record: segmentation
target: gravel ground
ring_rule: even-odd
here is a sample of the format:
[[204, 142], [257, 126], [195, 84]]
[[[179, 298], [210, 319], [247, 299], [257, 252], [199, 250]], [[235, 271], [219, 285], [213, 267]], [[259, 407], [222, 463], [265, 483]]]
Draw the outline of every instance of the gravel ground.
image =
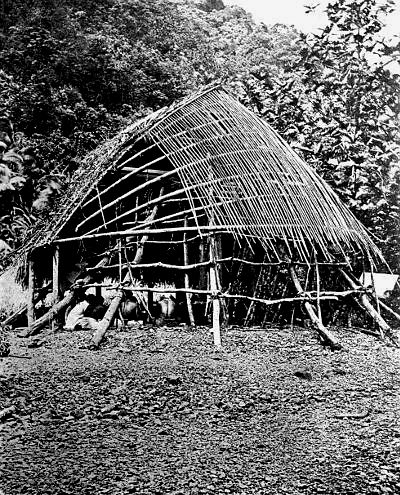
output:
[[106, 343], [97, 351], [86, 349], [89, 336], [86, 332], [60, 333], [29, 340], [13, 338], [11, 353], [32, 359], [9, 357], [0, 362], [0, 410], [14, 406], [14, 411], [0, 420], [2, 449], [0, 486], [5, 495], [80, 494], [244, 494], [346, 494], [350, 495], [400, 493], [400, 350], [386, 347], [369, 336], [337, 330], [347, 350], [333, 353], [319, 345], [311, 331], [303, 329], [231, 329], [223, 337], [224, 349], [218, 353], [213, 347], [208, 329], [163, 328], [139, 328], [125, 332], [111, 332]]

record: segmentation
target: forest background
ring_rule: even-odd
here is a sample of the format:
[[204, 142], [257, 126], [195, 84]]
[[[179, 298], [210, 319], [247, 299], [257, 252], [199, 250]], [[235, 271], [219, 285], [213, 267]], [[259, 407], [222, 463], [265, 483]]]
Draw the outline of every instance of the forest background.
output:
[[328, 24], [316, 34], [302, 34], [293, 27], [280, 24], [269, 26], [255, 22], [249, 13], [239, 7], [225, 6], [221, 0], [92, 0], [0, 0], [0, 250], [3, 255], [19, 246], [36, 221], [44, 219], [57, 202], [81, 157], [129, 123], [208, 83], [220, 82], [246, 105], [273, 126], [308, 163], [323, 177], [370, 231], [394, 271], [399, 273], [400, 137], [399, 122], [400, 76], [391, 68], [400, 62], [400, 38], [385, 39], [381, 34], [387, 16], [395, 6], [393, 0], [332, 0], [327, 7]]

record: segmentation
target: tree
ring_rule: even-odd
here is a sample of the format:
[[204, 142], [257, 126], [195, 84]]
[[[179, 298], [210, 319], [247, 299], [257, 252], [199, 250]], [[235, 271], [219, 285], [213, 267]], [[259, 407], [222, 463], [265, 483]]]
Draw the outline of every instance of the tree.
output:
[[400, 78], [393, 70], [399, 60], [399, 47], [385, 39], [379, 34], [383, 25], [382, 18], [393, 9], [393, 0], [332, 0], [327, 9], [329, 23], [321, 34], [301, 36], [301, 55], [290, 71], [285, 73], [271, 88], [260, 76], [261, 83], [251, 90], [249, 98], [256, 101], [260, 111], [331, 185], [357, 216], [371, 231], [393, 268], [399, 269], [399, 185], [400, 175], [399, 166], [400, 140], [398, 120], [399, 114]]
[[34, 167], [34, 158], [26, 151], [20, 150], [18, 144], [19, 137], [14, 134], [12, 123], [6, 117], [0, 117], [0, 212], [1, 210], [0, 223], [1, 234], [0, 239], [0, 254], [6, 254], [11, 249], [15, 248], [19, 240], [31, 225], [35, 218], [29, 214], [26, 206], [30, 199], [31, 185], [27, 179], [26, 171], [30, 167]]
[[[249, 14], [239, 8], [224, 8], [222, 1], [160, 0], [97, 0], [37, 0], [33, 2], [2, 0], [4, 14], [0, 28], [0, 98], [0, 115], [13, 122], [18, 140], [17, 153], [29, 150], [29, 156], [35, 156], [34, 166], [23, 165], [21, 173], [25, 180], [24, 192], [18, 207], [24, 208], [28, 215], [36, 216], [44, 213], [78, 164], [80, 158], [127, 124], [211, 81], [224, 81], [235, 87], [237, 80], [249, 73], [256, 82], [258, 74], [252, 72], [254, 67], [262, 67], [270, 74], [279, 73], [294, 49], [291, 40], [287, 42], [284, 29], [279, 31], [256, 25]], [[6, 224], [15, 219], [15, 195], [2, 195], [9, 211], [14, 213], [7, 217]], [[12, 246], [16, 246], [22, 240], [13, 234]]]

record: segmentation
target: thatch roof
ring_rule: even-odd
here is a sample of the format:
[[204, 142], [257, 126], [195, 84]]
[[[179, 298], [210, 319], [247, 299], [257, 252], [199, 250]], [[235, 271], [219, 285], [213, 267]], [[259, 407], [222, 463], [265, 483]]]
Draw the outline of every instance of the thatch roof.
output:
[[278, 238], [285, 241], [309, 259], [310, 246], [315, 245], [326, 255], [332, 246], [341, 246], [344, 251], [358, 248], [368, 255], [381, 255], [363, 226], [342, 203], [330, 187], [282, 139], [269, 125], [242, 105], [222, 88], [214, 87], [202, 90], [130, 126], [86, 157], [72, 179], [68, 189], [52, 219], [32, 236], [24, 246], [23, 251], [48, 244], [56, 240], [71, 217], [107, 173], [115, 168], [128, 147], [141, 140], [155, 144], [172, 165], [182, 184], [191, 204], [201, 205], [209, 221], [236, 236], [244, 235], [258, 239], [269, 249]]

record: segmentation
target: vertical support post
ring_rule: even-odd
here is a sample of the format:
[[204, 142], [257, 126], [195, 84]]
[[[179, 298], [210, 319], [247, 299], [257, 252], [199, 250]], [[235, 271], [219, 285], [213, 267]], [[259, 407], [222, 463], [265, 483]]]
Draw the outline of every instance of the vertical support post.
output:
[[[135, 209], [137, 210], [138, 206], [139, 206], [139, 199], [138, 194], [135, 198]], [[135, 220], [134, 220], [136, 224], [138, 221], [138, 211], [136, 211], [135, 212]]]
[[[118, 259], [119, 269], [119, 283], [121, 286], [122, 280], [122, 238], [118, 238]], [[118, 308], [118, 318], [114, 320], [117, 327], [118, 329], [119, 325], [119, 321], [120, 322], [122, 330], [124, 328], [125, 324], [120, 305]]]
[[[209, 258], [206, 247], [206, 239], [205, 237], [201, 237], [200, 241], [199, 250], [199, 262], [202, 263], [209, 260]], [[207, 287], [207, 268], [203, 267], [199, 267], [199, 288], [202, 289], [206, 289]]]
[[[191, 294], [186, 292], [186, 301], [189, 320], [191, 326], [195, 326], [195, 322], [191, 300]], [[188, 247], [186, 237], [187, 239], [186, 229], [183, 235], [183, 251], [184, 265], [187, 266], [188, 264]], [[190, 287], [189, 274], [185, 270], [184, 275], [184, 287], [189, 290]], [[184, 224], [185, 230], [188, 224], [187, 217], [185, 217]]]
[[121, 284], [122, 280], [122, 241], [120, 237], [118, 240], [118, 255], [119, 273], [119, 284]]
[[[220, 298], [220, 308], [222, 325], [223, 327], [228, 324], [229, 316], [228, 312], [227, 305], [225, 298]], [[220, 259], [222, 256], [221, 236], [215, 236], [214, 239], [215, 239], [214, 254], [214, 259]], [[222, 292], [221, 275], [220, 268], [216, 262], [215, 265], [216, 277], [217, 287], [218, 291]]]
[[59, 300], [59, 269], [60, 255], [59, 246], [55, 244], [53, 251], [53, 267], [52, 286], [53, 304], [56, 304]]
[[[218, 280], [216, 271], [215, 256], [215, 238], [212, 232], [208, 237], [209, 239], [209, 251], [210, 267], [209, 271], [210, 283], [210, 289], [212, 293], [212, 319], [214, 340], [214, 344], [217, 348], [221, 348], [220, 319], [221, 304], [218, 295]], [[214, 226], [214, 218], [215, 214], [214, 209], [214, 197], [213, 182], [214, 176], [212, 168], [211, 156], [208, 153], [208, 157], [210, 160], [208, 165], [209, 167], [210, 193], [210, 205], [212, 206], [210, 214], [209, 224]]]
[[[375, 281], [373, 264], [372, 260], [370, 256], [368, 256], [370, 266], [371, 278], [373, 293], [376, 305], [376, 309], [379, 315], [380, 316], [381, 316], [380, 309], [379, 301], [376, 290]], [[381, 329], [380, 330], [381, 337], [383, 337], [383, 333]]]
[[[147, 303], [148, 313], [150, 317], [150, 320], [151, 322], [154, 317], [154, 298], [153, 293], [152, 291], [148, 291], [147, 294]], [[149, 283], [149, 287], [153, 287], [154, 285], [154, 283]], [[155, 315], [156, 314], [158, 316], [156, 311]]]
[[315, 267], [316, 279], [317, 299], [316, 303], [317, 307], [317, 313], [318, 317], [322, 322], [322, 316], [320, 300], [320, 275], [318, 262], [317, 258], [317, 254], [315, 248], [314, 249], [314, 257]]
[[[367, 294], [361, 293], [359, 297], [359, 301], [364, 308], [378, 325], [380, 334], [382, 337], [385, 333], [398, 347], [399, 345], [398, 338], [393, 333], [390, 327], [382, 317], [375, 309], [369, 300]], [[360, 289], [360, 283], [356, 280], [353, 279], [350, 275], [340, 268], [339, 270], [342, 275], [347, 281], [350, 285], [352, 289]]]
[[[259, 295], [260, 289], [260, 284], [262, 287], [264, 280], [264, 269], [262, 266], [259, 271], [256, 283], [254, 287], [253, 296], [255, 298]], [[251, 301], [244, 321], [244, 326], [248, 326], [252, 319], [254, 315], [255, 309], [256, 306], [255, 301]], [[266, 255], [264, 255], [263, 260], [263, 264], [266, 260]]]
[[218, 290], [217, 277], [215, 265], [215, 238], [211, 234], [209, 239], [210, 253], [210, 259], [211, 263], [210, 268], [210, 289], [213, 294], [212, 297], [212, 318], [214, 341], [214, 345], [219, 348], [221, 347], [220, 318], [220, 314], [221, 306], [220, 301], [217, 295]]
[[[111, 302], [103, 318], [100, 322], [96, 331], [92, 337], [91, 342], [94, 347], [98, 347], [102, 339], [109, 327], [115, 315], [124, 296], [124, 292], [120, 287], [119, 289]], [[143, 235], [138, 245], [136, 254], [132, 264], [139, 264], [143, 256], [145, 243], [147, 242], [149, 235]], [[160, 205], [156, 204], [146, 221], [152, 221], [156, 216]], [[131, 277], [131, 270], [128, 269], [128, 271], [121, 283], [132, 282]], [[161, 187], [159, 197], [162, 197], [164, 191], [164, 187]]]
[[[52, 304], [53, 306], [59, 302], [59, 270], [60, 254], [59, 245], [55, 245], [53, 249], [52, 264], [53, 264], [52, 277]], [[59, 317], [55, 316], [51, 323], [52, 331], [56, 331], [58, 327], [60, 322]]]
[[30, 252], [28, 259], [28, 295], [27, 310], [28, 328], [31, 328], [35, 320], [34, 297], [34, 288], [35, 283], [34, 266], [31, 254]]

